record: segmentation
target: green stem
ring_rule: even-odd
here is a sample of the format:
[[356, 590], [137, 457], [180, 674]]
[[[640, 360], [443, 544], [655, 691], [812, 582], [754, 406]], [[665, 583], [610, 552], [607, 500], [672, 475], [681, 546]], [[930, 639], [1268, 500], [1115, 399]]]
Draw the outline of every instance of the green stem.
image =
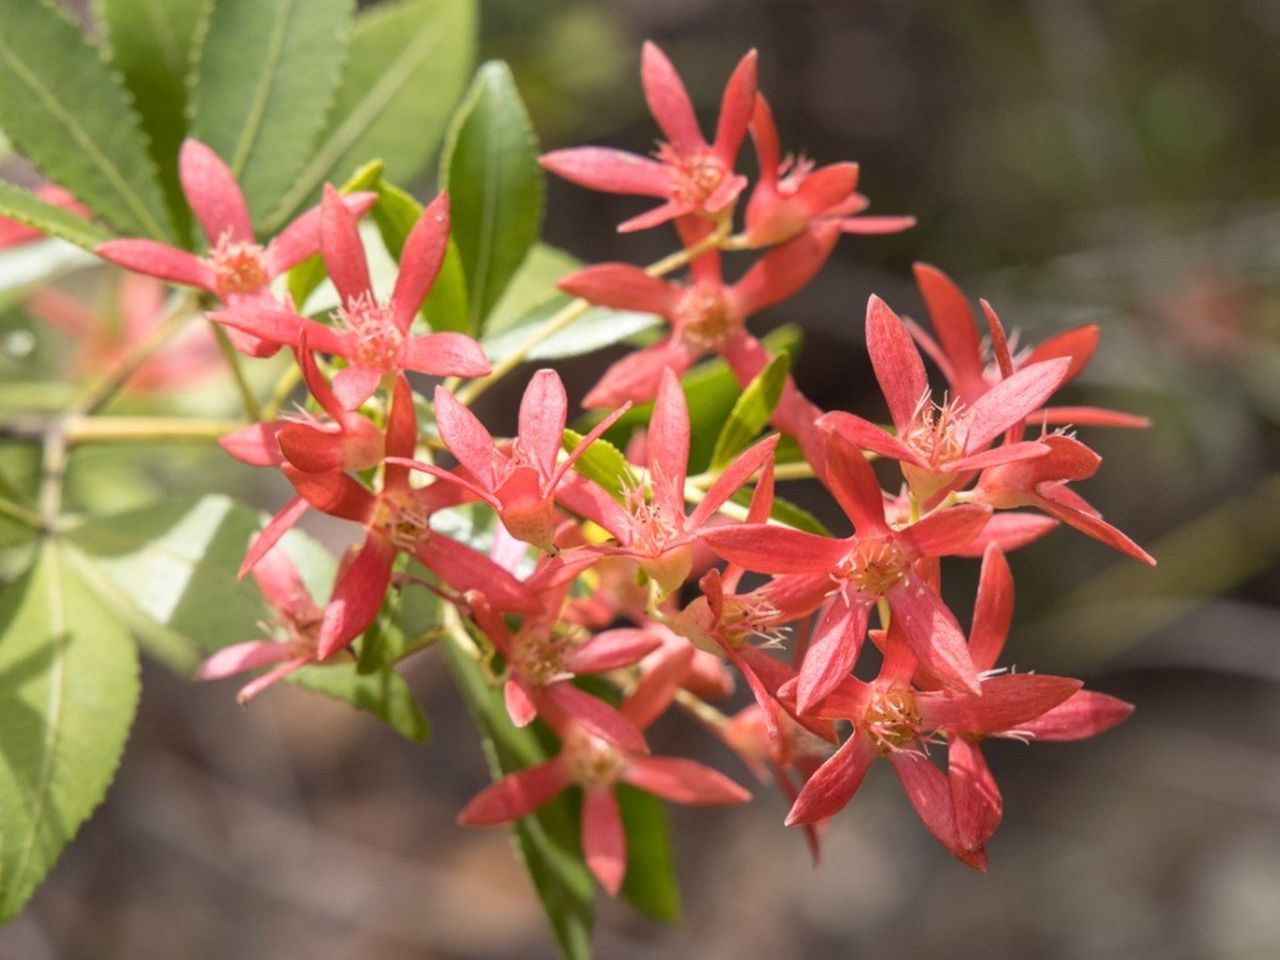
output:
[[262, 409], [258, 399], [244, 371], [240, 356], [222, 325], [209, 321], [215, 335], [217, 343], [235, 383], [247, 417], [254, 422], [262, 422]]
[[289, 365], [279, 378], [274, 386], [267, 402], [261, 410], [261, 422], [269, 422], [277, 419], [284, 405], [295, 388], [302, 379], [302, 369], [297, 363]]
[[4, 498], [0, 498], [0, 515], [37, 531], [42, 529], [44, 525], [40, 515]]

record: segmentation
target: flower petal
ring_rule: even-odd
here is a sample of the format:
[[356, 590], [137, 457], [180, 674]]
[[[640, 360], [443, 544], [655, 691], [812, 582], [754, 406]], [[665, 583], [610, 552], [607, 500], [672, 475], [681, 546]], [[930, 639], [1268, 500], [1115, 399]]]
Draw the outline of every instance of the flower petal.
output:
[[846, 806], [858, 789], [877, 753], [869, 738], [856, 730], [845, 742], [807, 781], [794, 802], [786, 818], [786, 825], [811, 824], [827, 819]]
[[482, 488], [492, 493], [496, 490], [498, 461], [500, 455], [495, 446], [492, 436], [472, 411], [441, 386], [437, 386], [434, 395], [435, 412], [440, 436], [450, 452], [475, 479]]
[[968, 428], [965, 440], [965, 451], [971, 453], [980, 450], [1010, 427], [1025, 420], [1030, 413], [1042, 405], [1062, 383], [1069, 366], [1069, 360], [1057, 359], [1024, 367], [992, 387], [974, 402], [968, 410]]
[[1012, 620], [1014, 601], [1014, 583], [1007, 559], [997, 544], [991, 541], [984, 551], [969, 639], [970, 654], [976, 668], [981, 672], [991, 670], [995, 665], [1005, 643]]
[[588, 867], [601, 885], [612, 896], [616, 896], [622, 884], [626, 869], [626, 838], [614, 790], [607, 788], [587, 788], [584, 793], [582, 813], [582, 842], [584, 857]]
[[941, 599], [914, 570], [908, 569], [899, 582], [886, 595], [894, 619], [901, 627], [902, 635], [923, 666], [944, 685], [977, 694], [982, 688], [970, 655], [965, 637], [954, 616]]
[[589, 409], [618, 406], [626, 402], [642, 403], [655, 399], [664, 370], [669, 369], [679, 374], [690, 368], [701, 353], [679, 337], [672, 336], [652, 346], [628, 354], [610, 366], [584, 399], [582, 405]]
[[563, 660], [565, 667], [577, 674], [588, 674], [601, 673], [633, 665], [662, 644], [661, 638], [651, 631], [640, 628], [618, 628], [596, 634], [584, 643], [571, 647], [565, 654]]
[[331, 597], [325, 609], [317, 643], [317, 657], [323, 661], [346, 646], [373, 623], [386, 595], [396, 554], [395, 548], [380, 535], [370, 533], [360, 551], [335, 583]]
[[[278, 276], [321, 250], [321, 208], [316, 206], [309, 209], [292, 221], [271, 243], [267, 250], [268, 269], [272, 277]], [[359, 191], [342, 195], [342, 201], [355, 218], [361, 218], [377, 199], [377, 194], [370, 191]]]
[[181, 146], [178, 161], [179, 175], [184, 195], [207, 237], [210, 246], [215, 246], [225, 236], [236, 242], [253, 242], [254, 234], [245, 199], [230, 169], [212, 149], [197, 140], [186, 138]]
[[883, 495], [874, 471], [861, 450], [838, 432], [827, 433], [825, 483], [853, 524], [857, 535], [864, 538], [888, 535], [889, 530], [885, 517]]
[[693, 760], [670, 757], [640, 757], [632, 759], [621, 778], [634, 786], [674, 802], [690, 805], [716, 805], [741, 803], [750, 800], [749, 792], [722, 774]]
[[747, 130], [754, 108], [757, 89], [757, 51], [753, 49], [743, 56], [728, 81], [723, 95], [713, 147], [713, 151], [727, 167], [732, 167]]
[[279, 466], [283, 461], [284, 456], [277, 438], [278, 434], [287, 424], [281, 421], [271, 423], [257, 424], [243, 428], [219, 438], [218, 443], [229, 455], [242, 462], [254, 466]]
[[1078, 690], [1060, 704], [1031, 720], [1018, 723], [1013, 735], [1026, 736], [1045, 741], [1070, 741], [1088, 738], [1110, 729], [1126, 719], [1134, 710], [1133, 705], [1112, 696], [1090, 690]]
[[490, 362], [482, 347], [472, 338], [464, 334], [452, 332], [442, 332], [411, 338], [407, 341], [402, 362], [403, 368], [435, 376], [479, 377], [487, 375], [491, 370]]
[[404, 242], [394, 289], [390, 299], [393, 321], [401, 333], [407, 333], [438, 274], [444, 259], [449, 235], [449, 203], [447, 194], [441, 192], [422, 212]]
[[948, 741], [948, 780], [954, 808], [955, 822], [958, 843], [963, 849], [973, 851], [981, 850], [993, 834], [1002, 817], [1003, 805], [1001, 794], [978, 744], [962, 736]]
[[934, 512], [896, 534], [896, 539], [915, 557], [938, 557], [954, 555], [967, 546], [987, 525], [992, 515], [991, 509], [987, 505], [974, 503], [959, 505]]
[[681, 289], [630, 264], [616, 263], [603, 263], [584, 268], [559, 280], [556, 285], [563, 291], [587, 300], [592, 303], [617, 309], [656, 313], [668, 317], [673, 311], [682, 294]]
[[332, 388], [334, 394], [344, 409], [353, 410], [359, 407], [376, 392], [385, 370], [356, 362], [337, 372], [333, 377]]
[[1005, 674], [982, 681], [980, 695], [951, 690], [923, 692], [917, 695], [917, 704], [923, 726], [930, 729], [940, 729], [959, 734], [987, 734], [1013, 729], [1026, 722], [1033, 720], [1064, 701], [1081, 688], [1082, 682], [1076, 679], [1039, 674]]
[[809, 284], [819, 271], [833, 250], [839, 235], [839, 230], [830, 224], [818, 224], [765, 254], [730, 288], [743, 317], [752, 315], [789, 298]]
[[170, 282], [216, 293], [217, 281], [215, 272], [207, 262], [190, 253], [159, 242], [142, 239], [120, 239], [100, 244], [93, 250], [97, 255], [128, 270]]
[[686, 90], [673, 65], [656, 44], [646, 41], [642, 49], [641, 78], [646, 101], [654, 118], [670, 143], [681, 153], [692, 153], [705, 144]]
[[286, 464], [281, 469], [299, 494], [313, 507], [331, 515], [364, 524], [368, 522], [377, 504], [377, 497], [347, 473], [340, 472], [318, 473], [308, 473]]
[[799, 713], [804, 714], [830, 693], [848, 677], [864, 641], [869, 618], [870, 605], [860, 600], [851, 602], [839, 596], [819, 624], [812, 642], [805, 654], [799, 676], [796, 706]]
[[[708, 529], [701, 537], [718, 555], [749, 570], [774, 574], [819, 574], [824, 576], [835, 571], [850, 549], [849, 541], [825, 537], [785, 527], [763, 524], [745, 524]], [[826, 591], [832, 589], [828, 580]]]
[[928, 393], [928, 384], [924, 367], [920, 355], [900, 318], [878, 297], [873, 295], [869, 300], [866, 317], [866, 341], [875, 374], [887, 402], [894, 425], [900, 436], [911, 422], [918, 406]]
[[655, 503], [671, 517], [683, 517], [685, 513], [684, 489], [686, 478], [690, 436], [690, 426], [686, 398], [675, 372], [668, 368], [662, 372], [658, 391], [648, 430], [648, 448], [652, 490]]
[[541, 608], [538, 597], [526, 586], [490, 559], [467, 546], [437, 532], [433, 532], [419, 543], [414, 553], [417, 559], [453, 589], [462, 592], [473, 590], [481, 590], [495, 607], [504, 612], [518, 612], [537, 613]]
[[196, 677], [201, 680], [217, 680], [260, 667], [290, 659], [292, 655], [289, 645], [270, 641], [250, 641], [225, 647], [217, 651], [202, 662], [197, 670]]
[[521, 450], [538, 464], [542, 479], [549, 479], [554, 475], [567, 419], [567, 394], [558, 374], [553, 369], [542, 369], [535, 372], [523, 394], [518, 415], [518, 442]]
[[554, 151], [543, 155], [539, 161], [543, 168], [567, 180], [585, 188], [614, 193], [664, 197], [670, 193], [670, 181], [666, 166], [647, 157], [615, 149], [588, 146]]
[[355, 299], [372, 295], [365, 251], [359, 234], [355, 217], [342, 201], [341, 195], [330, 185], [326, 184], [321, 205], [321, 222], [322, 252], [327, 272], [339, 294], [344, 308]]
[[515, 679], [509, 679], [504, 685], [504, 702], [509, 718], [516, 727], [527, 727], [537, 715], [537, 708], [525, 687]]
[[504, 823], [534, 812], [567, 787], [570, 783], [566, 765], [560, 756], [546, 762], [512, 773], [483, 790], [467, 804], [457, 817], [458, 823], [465, 826], [480, 826]]
[[970, 404], [987, 390], [978, 329], [974, 314], [966, 297], [948, 276], [933, 266], [919, 262], [913, 265], [916, 281], [928, 311], [934, 335], [941, 346], [955, 379], [954, 387], [962, 400]]

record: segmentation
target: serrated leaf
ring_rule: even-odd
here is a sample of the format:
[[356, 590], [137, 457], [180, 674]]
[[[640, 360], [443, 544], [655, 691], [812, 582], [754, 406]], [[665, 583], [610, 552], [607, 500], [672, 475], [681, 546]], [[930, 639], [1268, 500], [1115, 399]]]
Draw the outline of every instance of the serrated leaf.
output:
[[208, 0], [95, 0], [93, 7], [97, 20], [101, 25], [109, 59], [121, 73], [149, 142], [149, 152], [157, 167], [172, 221], [180, 226], [179, 235], [186, 236], [191, 215], [180, 188], [176, 159], [186, 131], [187, 78], [193, 62], [198, 30], [210, 7]]
[[[555, 290], [557, 281], [575, 271], [582, 265], [580, 260], [567, 252], [539, 241], [533, 245], [485, 322], [485, 335], [491, 338], [511, 329], [526, 326], [536, 319], [535, 312], [543, 318], [571, 299]], [[553, 299], [557, 305], [549, 311], [548, 306]]]
[[747, 386], [735, 402], [728, 418], [721, 429], [711, 459], [711, 470], [723, 470], [739, 452], [745, 449], [767, 424], [779, 400], [789, 372], [789, 354], [780, 351]]
[[476, 37], [476, 0], [406, 0], [383, 4], [358, 16], [352, 33], [346, 66], [327, 124], [310, 152], [310, 157], [263, 226], [269, 231], [277, 230], [298, 208], [317, 197], [324, 181], [345, 179], [351, 170], [374, 156], [383, 159], [387, 178], [398, 183], [409, 182], [420, 173], [437, 150], [455, 104], [463, 92], [474, 60]]
[[408, 739], [417, 742], [426, 742], [430, 735], [430, 727], [424, 714], [404, 679], [393, 668], [365, 674], [358, 673], [355, 662], [307, 667], [285, 678], [287, 682], [341, 701], [375, 716]]
[[168, 239], [171, 235], [162, 190], [136, 115], [118, 74], [110, 70], [76, 23], [46, 0], [0, 0], [0, 124], [17, 149], [53, 180], [122, 233]]
[[[531, 814], [512, 823], [518, 851], [529, 873], [563, 955], [570, 960], [591, 960], [591, 928], [594, 920], [594, 883], [580, 852], [580, 813], [565, 792]], [[457, 687], [481, 735], [493, 779], [547, 760], [548, 754], [532, 728], [515, 729], [508, 718], [501, 698], [486, 682], [477, 665], [450, 642], [445, 644], [446, 659]]]
[[218, 0], [213, 8], [198, 59], [192, 96], [190, 134], [221, 155], [239, 182], [255, 222], [260, 222], [276, 209], [281, 194], [291, 187], [312, 152], [314, 141], [324, 124], [342, 73], [355, 0]]
[[5, 731], [0, 743], [0, 901], [0, 923], [16, 915], [81, 825], [102, 800], [120, 760], [136, 707], [139, 690], [137, 652], [126, 631], [101, 605], [68, 566], [56, 541], [45, 541], [31, 570], [0, 595], [0, 727]]
[[[610, 442], [602, 437], [594, 441], [575, 461], [572, 468], [593, 481], [621, 503], [624, 498], [624, 490], [636, 488], [638, 481], [622, 452]], [[567, 428], [562, 435], [562, 445], [566, 452], [572, 451], [583, 439], [583, 435]]]
[[76, 216], [68, 210], [46, 202], [27, 191], [7, 183], [0, 182], [0, 215], [25, 224], [53, 237], [68, 241], [85, 250], [91, 250], [97, 245], [111, 239], [111, 234], [100, 226]]
[[441, 180], [450, 195], [452, 228], [467, 279], [467, 295], [471, 329], [483, 332], [483, 323], [537, 239], [543, 210], [544, 184], [533, 127], [508, 66], [498, 60], [482, 65], [450, 128], [441, 163]]

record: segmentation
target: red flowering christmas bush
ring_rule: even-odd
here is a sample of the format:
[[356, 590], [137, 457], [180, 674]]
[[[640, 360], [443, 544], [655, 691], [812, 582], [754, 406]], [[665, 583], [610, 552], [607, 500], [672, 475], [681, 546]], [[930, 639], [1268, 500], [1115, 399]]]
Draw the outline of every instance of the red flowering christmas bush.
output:
[[[661, 801], [712, 807], [749, 801], [743, 772], [778, 786], [817, 861], [823, 826], [851, 801], [876, 758], [887, 759], [926, 828], [952, 856], [980, 871], [1004, 808], [982, 741], [1085, 739], [1123, 721], [1132, 707], [1079, 682], [1000, 664], [1015, 597], [1007, 554], [1066, 525], [1144, 562], [1155, 562], [1075, 491], [1101, 461], [1071, 428], [1143, 426], [1132, 414], [1053, 404], [1054, 395], [1089, 363], [1100, 332], [1087, 326], [1017, 351], [988, 303], [980, 326], [966, 296], [936, 267], [916, 266], [930, 324], [904, 319], [875, 294], [865, 304], [866, 347], [885, 404], [870, 417], [818, 409], [791, 375], [789, 351], [747, 320], [804, 289], [843, 237], [907, 230], [911, 217], [866, 215], [856, 164], [786, 157], [749, 52], [728, 77], [713, 139], [706, 139], [675, 67], [653, 43], [641, 55], [641, 85], [661, 137], [652, 157], [591, 145], [539, 155], [511, 74], [498, 62], [484, 65], [447, 126], [437, 194], [424, 206], [393, 181], [420, 171], [445, 126], [420, 129], [421, 144], [403, 148], [405, 117], [444, 117], [460, 87], [402, 84], [390, 98], [366, 98], [402, 36], [449, 34], [471, 6], [406, 2], [352, 18], [351, 5], [330, 0], [275, 22], [285, 40], [263, 99], [245, 101], [245, 80], [224, 66], [275, 9], [217, 0], [194, 28], [191, 85], [154, 98], [109, 28], [98, 50], [52, 7], [0, 0], [17, 41], [0, 43], [0, 128], [59, 188], [35, 194], [0, 186], [6, 245], [60, 237], [127, 271], [122, 290], [173, 288], [167, 308], [129, 294], [122, 333], [107, 346], [85, 315], [44, 292], [31, 311], [93, 344], [87, 384], [62, 410], [11, 417], [4, 434], [42, 449], [35, 499], [5, 492], [0, 511], [22, 550], [0, 604], [0, 674], [36, 662], [4, 696], [5, 737], [21, 747], [0, 775], [0, 914], [12, 917], [107, 787], [128, 730], [138, 672], [130, 628], [150, 646], [190, 641], [185, 663], [204, 681], [240, 675], [242, 703], [288, 680], [367, 710], [418, 740], [427, 722], [396, 665], [436, 647], [488, 745], [494, 779], [457, 813], [463, 826], [510, 824], [565, 953], [588, 950], [593, 884], [660, 916], [671, 863], [627, 851], [664, 845]], [[131, 515], [77, 515], [62, 498], [67, 457], [84, 444], [213, 440], [238, 461], [282, 476], [292, 494], [262, 526], [248, 509], [217, 496]], [[617, 229], [663, 231], [674, 251], [649, 267], [612, 263], [574, 266], [538, 242], [543, 169], [583, 187], [659, 201]], [[243, 421], [102, 414], [117, 395], [157, 387], [178, 391], [224, 361], [243, 405]], [[744, 762], [728, 771], [651, 751], [647, 729], [669, 711], [719, 736]], [[557, 372], [531, 363], [623, 343], [630, 349], [600, 373], [576, 416]], [[475, 414], [474, 401], [507, 376], [526, 384], [509, 438]], [[788, 481], [817, 478], [848, 520], [834, 532], [783, 498]], [[295, 526], [313, 511], [353, 523], [352, 543], [335, 562]], [[239, 558], [209, 587], [208, 524], [237, 527]], [[981, 564], [969, 629], [950, 610], [952, 569]], [[708, 415], [698, 383], [728, 382], [736, 398], [727, 414]], [[214, 612], [193, 622], [157, 596], [176, 588]], [[691, 473], [691, 439], [715, 434], [709, 466]], [[255, 611], [261, 633], [238, 632], [237, 608]]]

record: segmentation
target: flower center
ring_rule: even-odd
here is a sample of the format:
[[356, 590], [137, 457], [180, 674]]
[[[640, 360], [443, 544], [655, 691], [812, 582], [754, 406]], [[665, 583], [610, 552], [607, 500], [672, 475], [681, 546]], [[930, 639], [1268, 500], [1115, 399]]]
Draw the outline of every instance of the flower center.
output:
[[405, 341], [404, 335], [395, 324], [390, 309], [378, 303], [370, 292], [348, 299], [338, 313], [338, 319], [356, 338], [355, 361], [362, 365], [386, 369], [395, 367], [403, 352]]
[[724, 344], [740, 325], [740, 321], [726, 296], [722, 285], [711, 283], [697, 283], [684, 294], [675, 311], [674, 318], [676, 327], [685, 340], [704, 350], [716, 350]]
[[863, 725], [878, 747], [883, 752], [899, 749], [919, 737], [920, 718], [913, 695], [905, 688], [896, 687], [876, 693], [863, 718]]
[[270, 279], [263, 248], [256, 243], [232, 240], [229, 234], [224, 234], [210, 252], [209, 257], [216, 275], [216, 286], [220, 297], [253, 294], [263, 290], [269, 283]]
[[571, 779], [584, 788], [604, 788], [613, 785], [626, 767], [626, 757], [606, 741], [576, 728], [565, 737], [564, 754]]
[[907, 557], [898, 547], [888, 540], [870, 540], [858, 542], [843, 562], [841, 573], [855, 589], [861, 592], [878, 596], [883, 595], [899, 582], [909, 563]]
[[702, 150], [689, 154], [679, 154], [671, 145], [664, 144], [659, 148], [658, 159], [668, 167], [673, 200], [697, 207], [702, 207], [720, 187], [728, 176], [728, 171], [722, 161], [711, 152]]
[[934, 404], [927, 395], [920, 402], [910, 424], [901, 439], [910, 449], [932, 465], [958, 459], [964, 455], [964, 432], [961, 406], [958, 401], [949, 401], [939, 406]]
[[767, 647], [779, 645], [785, 638], [785, 632], [776, 625], [782, 614], [775, 605], [763, 597], [748, 594], [724, 598], [720, 627], [724, 639], [735, 648], [740, 648], [751, 638], [760, 638]]
[[412, 496], [407, 494], [393, 497], [385, 495], [380, 498], [373, 523], [397, 549], [411, 553], [430, 535], [429, 510]]
[[543, 625], [536, 625], [520, 632], [514, 638], [511, 662], [512, 669], [531, 686], [539, 687], [570, 677], [571, 673], [564, 668], [563, 655], [566, 644], [571, 643], [571, 638], [555, 633]]

